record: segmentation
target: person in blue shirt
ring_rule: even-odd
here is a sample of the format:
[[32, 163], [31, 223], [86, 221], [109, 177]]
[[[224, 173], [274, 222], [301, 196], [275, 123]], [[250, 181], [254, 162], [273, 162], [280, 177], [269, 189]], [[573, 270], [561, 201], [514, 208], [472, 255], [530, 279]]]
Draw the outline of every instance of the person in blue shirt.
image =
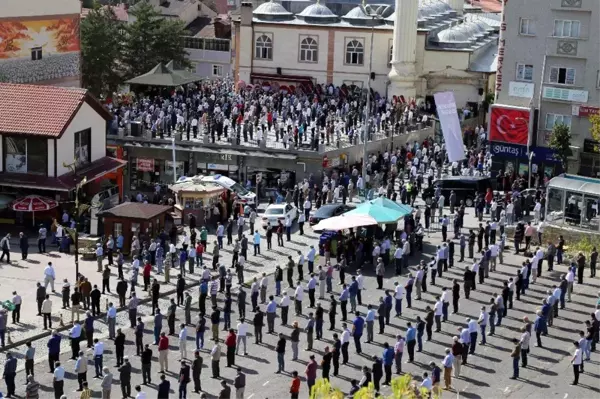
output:
[[386, 341], [384, 344], [383, 359], [385, 374], [385, 380], [383, 385], [389, 385], [391, 382], [392, 371], [392, 367], [394, 360], [394, 350]]
[[406, 341], [409, 358], [408, 362], [411, 363], [414, 361], [414, 356], [416, 341], [416, 330], [409, 321], [407, 324], [406, 339]]
[[17, 358], [13, 357], [11, 353], [7, 353], [6, 357], [6, 361], [4, 365], [3, 376], [5, 380], [6, 385], [7, 389], [7, 397], [11, 398], [11, 395], [15, 395], [15, 381], [17, 365]]
[[162, 329], [163, 316], [161, 313], [160, 309], [156, 308], [156, 313], [154, 316], [154, 331], [153, 329], [154, 337], [154, 345], [158, 345], [158, 343]]
[[256, 230], [253, 236], [254, 252], [254, 256], [260, 255], [260, 242], [261, 238], [260, 233]]
[[362, 354], [360, 338], [362, 337], [364, 325], [365, 322], [364, 319], [360, 316], [360, 312], [356, 312], [355, 314], [356, 318], [353, 322], [353, 326], [352, 333], [357, 352], [358, 354]]
[[368, 311], [367, 312], [366, 319], [365, 319], [367, 326], [367, 339], [366, 343], [369, 343], [374, 340], [373, 331], [374, 322], [376, 314], [375, 310], [371, 307], [373, 306], [369, 304], [367, 307]]
[[352, 276], [352, 282], [351, 282], [348, 290], [351, 308], [351, 312], [356, 312], [356, 298], [359, 290], [359, 286], [357, 280], [356, 282], [356, 277]]
[[118, 237], [117, 238], [116, 246], [117, 244], [117, 249], [122, 251], [123, 250], [124, 240], [124, 236], [121, 234], [120, 233]]
[[48, 352], [48, 360], [50, 372], [54, 372], [55, 367], [55, 363], [59, 360], [59, 356], [61, 348], [61, 337], [55, 329], [52, 333], [52, 335], [47, 344]]
[[393, 306], [393, 299], [391, 295], [389, 290], [385, 290], [385, 296], [384, 300], [385, 306], [385, 324], [388, 325], [390, 324], [391, 311]]
[[347, 306], [349, 295], [349, 291], [346, 284], [344, 284], [342, 288], [342, 291], [339, 298], [341, 311], [342, 313], [342, 321], [346, 321], [347, 317]]

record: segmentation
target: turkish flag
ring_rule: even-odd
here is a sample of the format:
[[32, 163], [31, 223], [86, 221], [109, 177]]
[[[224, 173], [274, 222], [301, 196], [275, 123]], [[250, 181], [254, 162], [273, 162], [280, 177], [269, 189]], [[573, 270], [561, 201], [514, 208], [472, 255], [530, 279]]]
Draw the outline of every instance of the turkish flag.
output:
[[490, 121], [489, 136], [489, 141], [497, 141], [522, 145], [527, 145], [529, 133], [530, 109], [523, 109], [507, 108], [498, 106], [492, 108]]

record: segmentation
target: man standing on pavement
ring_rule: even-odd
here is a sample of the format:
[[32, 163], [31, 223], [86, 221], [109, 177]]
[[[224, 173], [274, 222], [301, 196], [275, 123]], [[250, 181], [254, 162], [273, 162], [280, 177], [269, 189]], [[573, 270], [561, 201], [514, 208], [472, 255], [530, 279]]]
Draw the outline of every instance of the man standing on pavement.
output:
[[201, 373], [203, 364], [203, 360], [198, 349], [194, 353], [194, 359], [192, 363], [192, 377], [194, 384], [194, 392], [199, 394], [202, 390], [201, 385]]
[[163, 331], [160, 335], [160, 338], [158, 342], [159, 360], [160, 373], [168, 372], [168, 361], [169, 343], [169, 339]]
[[3, 378], [5, 381], [7, 389], [7, 398], [11, 398], [15, 393], [15, 381], [17, 365], [17, 360], [10, 352], [6, 354], [6, 361], [4, 365]]
[[55, 367], [53, 371], [53, 383], [54, 395], [55, 399], [61, 399], [64, 393], [64, 383], [65, 371], [63, 367], [61, 366], [60, 362], [56, 362]]
[[124, 363], [118, 368], [119, 374], [120, 385], [123, 398], [129, 398], [131, 395], [131, 377], [132, 367], [129, 361], [128, 357], [124, 357]]
[[244, 394], [246, 382], [246, 376], [242, 371], [242, 369], [238, 367], [237, 370], [237, 374], [234, 380], [234, 386], [236, 389], [236, 399], [244, 399]]
[[56, 276], [55, 274], [55, 270], [53, 268], [52, 262], [48, 262], [48, 263], [44, 270], [44, 289], [47, 290], [49, 284], [51, 288], [51, 289], [54, 294], [55, 291], [54, 284]]
[[108, 367], [104, 367], [102, 371], [103, 371], [103, 375], [104, 375], [101, 383], [102, 393], [102, 399], [110, 399], [111, 391], [113, 376], [110, 372]]
[[141, 354], [141, 366], [143, 382], [143, 385], [151, 384], [151, 373], [152, 353], [153, 353], [148, 344], [146, 344], [144, 350]]

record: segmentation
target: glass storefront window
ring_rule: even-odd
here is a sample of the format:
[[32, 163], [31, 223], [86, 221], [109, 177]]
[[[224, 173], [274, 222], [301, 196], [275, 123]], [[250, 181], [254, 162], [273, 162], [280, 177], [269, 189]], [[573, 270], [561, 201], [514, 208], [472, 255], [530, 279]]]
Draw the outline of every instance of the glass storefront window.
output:
[[564, 215], [565, 213], [565, 222], [568, 224], [580, 225], [582, 221], [583, 197], [580, 193], [570, 192], [566, 192], [566, 201]]
[[598, 215], [598, 210], [600, 201], [600, 197], [593, 197], [586, 195], [584, 199], [583, 214], [582, 227], [594, 231], [599, 231], [600, 227], [600, 221]]
[[547, 211], [546, 220], [547, 222], [562, 225], [564, 222], [564, 213], [563, 204], [564, 194], [564, 190], [558, 189], [549, 188], [547, 195]]

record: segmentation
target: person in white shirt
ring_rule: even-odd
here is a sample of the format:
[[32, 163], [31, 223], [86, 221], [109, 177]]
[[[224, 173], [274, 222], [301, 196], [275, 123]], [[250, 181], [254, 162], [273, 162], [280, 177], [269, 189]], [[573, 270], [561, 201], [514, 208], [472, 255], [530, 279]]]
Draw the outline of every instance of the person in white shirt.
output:
[[567, 282], [567, 291], [566, 293], [568, 302], [571, 302], [571, 295], [573, 290], [575, 275], [573, 268], [571, 268], [567, 274], [562, 277], [565, 278]]
[[578, 342], [573, 342], [573, 343], [575, 347], [576, 348], [572, 358], [571, 361], [573, 367], [574, 379], [571, 385], [577, 385], [579, 380], [579, 376], [581, 367], [583, 363], [583, 355], [582, 350]]
[[236, 330], [237, 328], [236, 354], [240, 354], [239, 353], [241, 347], [241, 343], [243, 343], [244, 349], [244, 355], [247, 355], [247, 341], [248, 325], [246, 324], [244, 319], [242, 317], [237, 325]]
[[343, 364], [347, 364], [348, 360], [348, 350], [350, 338], [351, 334], [348, 328], [346, 323], [342, 323], [342, 332], [340, 340], [341, 342], [341, 347]]
[[404, 293], [404, 287], [398, 282], [394, 282], [395, 288], [395, 296], [394, 294], [395, 302], [395, 307], [396, 317], [400, 317], [402, 313], [402, 301]]
[[423, 374], [423, 379], [420, 385], [421, 388], [426, 388], [430, 393], [433, 387], [432, 381], [427, 372], [426, 372], [424, 373]]
[[179, 344], [180, 360], [186, 359], [187, 357], [187, 330], [186, 325], [182, 323], [180, 325], [179, 340]]
[[524, 326], [522, 330], [523, 332], [520, 339], [521, 349], [521, 355], [522, 367], [527, 367], [527, 356], [529, 352], [529, 348], [530, 340], [531, 336]]
[[538, 263], [539, 259], [537, 257], [537, 253], [536, 251], [536, 255], [533, 256], [530, 261], [531, 275], [531, 282], [534, 283], [535, 283], [537, 278], [538, 272]]
[[54, 294], [55, 290], [54, 283], [56, 277], [55, 272], [53, 268], [52, 262], [48, 262], [48, 265], [45, 267], [44, 272], [44, 284], [46, 291], [48, 287], [49, 284], [51, 287], [51, 289]]
[[467, 321], [467, 326], [470, 337], [470, 343], [469, 354], [474, 354], [476, 346], [477, 340], [478, 330], [476, 321], [469, 318], [467, 318], [466, 323]]
[[546, 225], [547, 224], [543, 221], [540, 221], [536, 228], [537, 232], [538, 240], [538, 245], [542, 246], [543, 233], [545, 229]]
[[301, 281], [298, 281], [298, 284], [295, 290], [295, 295], [294, 293], [295, 299], [295, 311], [297, 316], [303, 315], [302, 314], [302, 302], [304, 294], [304, 289], [301, 284]]
[[141, 387], [138, 385], [139, 386], [135, 386], [134, 390], [135, 389], [137, 393], [135, 399], [147, 399], [147, 396], [145, 392], [141, 391]]
[[483, 307], [482, 305], [480, 315], [477, 322], [479, 324], [481, 332], [482, 338], [480, 342], [480, 345], [485, 345], [486, 343], [486, 328], [488, 324], [489, 318], [489, 316], [484, 305]]
[[44, 329], [52, 329], [52, 322], [51, 318], [52, 310], [52, 302], [48, 294], [46, 294], [45, 299], [42, 303], [41, 310], [43, 317]]
[[496, 269], [497, 259], [499, 252], [499, 248], [497, 244], [496, 244], [492, 241], [491, 245], [489, 246], [490, 254], [490, 271], [495, 273]]
[[96, 372], [95, 378], [102, 378], [103, 361], [104, 343], [99, 341], [96, 337], [94, 340], [93, 355], [95, 370], [95, 374]]
[[402, 272], [402, 264], [403, 250], [401, 246], [399, 245], [396, 249], [394, 253], [395, 267], [395, 274], [399, 276]]
[[436, 325], [436, 329], [435, 332], [440, 332], [441, 330], [441, 318], [443, 314], [443, 303], [441, 300], [440, 296], [436, 296], [436, 301], [434, 307], [434, 317]]
[[538, 223], [539, 220], [540, 222], [541, 214], [541, 202], [538, 200], [535, 205], [534, 208], [534, 223]]

